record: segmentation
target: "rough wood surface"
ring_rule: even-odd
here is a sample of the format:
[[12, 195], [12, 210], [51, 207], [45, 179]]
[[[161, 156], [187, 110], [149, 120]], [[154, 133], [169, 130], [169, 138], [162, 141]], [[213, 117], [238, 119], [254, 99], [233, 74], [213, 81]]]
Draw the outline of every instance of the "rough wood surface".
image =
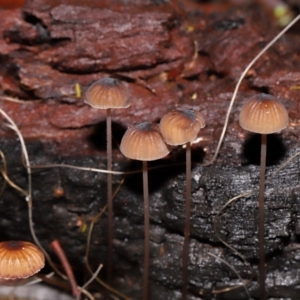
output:
[[[259, 92], [268, 92], [280, 98], [289, 111], [290, 123], [286, 130], [269, 138], [267, 176], [277, 169], [280, 163], [299, 150], [299, 116], [300, 56], [299, 23], [262, 57], [250, 72], [242, 86], [232, 113], [227, 133], [219, 157], [213, 165], [204, 168], [200, 163], [209, 160], [214, 152], [222, 128], [227, 107], [237, 79], [249, 61], [278, 31], [275, 22], [269, 19], [260, 7], [253, 5], [223, 9], [211, 14], [196, 2], [132, 1], [128, 5], [118, 1], [102, 1], [96, 8], [93, 1], [28, 1], [22, 10], [0, 11], [0, 62], [0, 106], [18, 125], [25, 139], [33, 166], [58, 163], [105, 169], [105, 113], [91, 108], [84, 104], [84, 93], [94, 80], [108, 75], [124, 80], [130, 92], [132, 105], [127, 109], [113, 111], [114, 153], [114, 169], [120, 171], [140, 169], [140, 163], [126, 161], [117, 148], [126, 126], [139, 121], [158, 121], [164, 113], [176, 107], [194, 107], [202, 112], [207, 126], [199, 133], [199, 142], [193, 146], [192, 231], [189, 272], [189, 285], [190, 299], [213, 299], [215, 290], [238, 284], [239, 280], [231, 269], [214, 256], [219, 257], [231, 264], [244, 279], [250, 278], [249, 268], [218, 240], [213, 226], [216, 215], [227, 200], [243, 192], [257, 189], [259, 177], [259, 144], [256, 136], [250, 136], [238, 126], [238, 112], [248, 97]], [[37, 237], [53, 257], [49, 245], [53, 239], [59, 239], [77, 274], [83, 274], [87, 231], [82, 230], [81, 222], [88, 224], [106, 203], [106, 174], [62, 168], [33, 169], [33, 216]], [[150, 299], [180, 299], [181, 281], [180, 265], [183, 240], [185, 172], [182, 149], [176, 148], [166, 159], [150, 164], [154, 169], [150, 171], [151, 211], [151, 230]], [[279, 172], [267, 185], [266, 198], [266, 220], [267, 286], [269, 299], [299, 299], [300, 219], [299, 157]], [[133, 299], [141, 299], [141, 276], [143, 260], [143, 218], [141, 174], [127, 176], [115, 199], [115, 257], [114, 286]], [[248, 287], [253, 298], [258, 299], [257, 272], [257, 191], [252, 196], [240, 199], [228, 206], [216, 222], [217, 231], [224, 240], [244, 255], [254, 269], [255, 276]], [[31, 239], [28, 227], [27, 205], [22, 196], [8, 185], [0, 199], [0, 239]], [[0, 147], [6, 157], [9, 178], [25, 189], [27, 185], [26, 171], [23, 167], [19, 142], [3, 120], [0, 131], [1, 137]], [[105, 264], [107, 237], [107, 221], [105, 215], [95, 226], [91, 241], [90, 262], [95, 270], [100, 261]], [[248, 299], [242, 287], [218, 295], [218, 299]], [[75, 84], [81, 85], [82, 97], [76, 97]], [[123, 176], [114, 175], [113, 180], [116, 189]], [[12, 102], [9, 97], [24, 99], [21, 103]], [[58, 195], [57, 187], [63, 188], [63, 195]]]

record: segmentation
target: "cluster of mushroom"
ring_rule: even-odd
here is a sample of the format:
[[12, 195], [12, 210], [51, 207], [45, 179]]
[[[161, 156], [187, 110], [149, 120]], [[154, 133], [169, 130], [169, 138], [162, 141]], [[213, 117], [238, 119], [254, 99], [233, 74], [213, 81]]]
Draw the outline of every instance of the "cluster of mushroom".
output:
[[143, 291], [144, 295], [143, 299], [147, 299], [149, 263], [149, 234], [150, 230], [149, 219], [149, 202], [148, 189], [147, 166], [147, 161], [157, 160], [167, 155], [170, 151], [170, 145], [174, 146], [186, 144], [187, 173], [186, 192], [186, 223], [184, 231], [185, 236], [183, 256], [183, 286], [186, 290], [186, 286], [188, 258], [188, 250], [190, 230], [191, 194], [191, 143], [197, 136], [199, 130], [205, 126], [204, 120], [200, 113], [191, 109], [189, 110], [176, 110], [166, 114], [161, 120], [159, 125], [153, 123], [147, 122], [133, 125], [127, 130], [121, 142], [120, 149], [124, 156], [129, 158], [143, 161], [143, 176], [144, 198], [145, 245], [144, 266], [144, 281]]
[[[190, 222], [191, 204], [191, 144], [196, 138], [201, 128], [205, 127], [205, 121], [199, 112], [192, 109], [178, 109], [164, 115], [159, 124], [148, 122], [139, 123], [130, 126], [124, 135], [121, 142], [120, 149], [124, 156], [131, 159], [143, 161], [143, 173], [145, 238], [144, 251], [143, 300], [148, 299], [149, 246], [150, 223], [149, 218], [149, 198], [148, 185], [147, 162], [159, 159], [165, 157], [170, 151], [170, 146], [186, 145], [186, 204], [183, 253], [182, 258], [182, 299], [186, 299], [188, 276], [187, 271], [189, 251]], [[259, 237], [260, 259], [260, 281], [261, 299], [265, 299], [264, 250], [264, 190], [266, 151], [266, 134], [278, 132], [286, 127], [288, 123], [288, 114], [284, 107], [275, 97], [265, 94], [259, 94], [251, 98], [244, 106], [240, 115], [240, 124], [242, 128], [262, 135], [261, 174], [259, 204]], [[110, 108], [129, 107], [128, 94], [124, 85], [118, 80], [109, 78], [105, 78], [95, 82], [89, 89], [87, 93], [87, 103], [94, 107], [107, 109], [109, 118], [110, 118]], [[112, 248], [112, 204], [111, 193], [108, 194], [109, 220], [109, 244]], [[110, 163], [108, 163], [108, 170], [111, 170], [111, 149], [108, 152], [108, 161], [110, 158]], [[106, 133], [111, 136], [111, 127]], [[108, 135], [108, 150], [111, 142]], [[103, 101], [108, 101], [109, 105], [104, 103]], [[108, 251], [113, 251], [110, 247]], [[109, 122], [107, 125], [109, 129]]]
[[[181, 145], [186, 144], [187, 162], [187, 178], [186, 197], [187, 201], [185, 235], [183, 262], [183, 269], [187, 271], [188, 257], [188, 247], [190, 231], [191, 191], [191, 143], [197, 136], [199, 130], [205, 126], [204, 120], [200, 113], [190, 109], [188, 110], [175, 110], [165, 115], [161, 120], [160, 125], [150, 122], [146, 122], [135, 124], [129, 127], [122, 139], [120, 147], [120, 151], [128, 158], [143, 161], [143, 167], [144, 212], [144, 230], [145, 230], [143, 285], [143, 299], [148, 299], [148, 281], [150, 249], [149, 241], [150, 229], [148, 178], [147, 162], [160, 159], [169, 154], [170, 150], [170, 145]], [[110, 78], [105, 78], [97, 81], [91, 85], [87, 92], [86, 98], [86, 102], [93, 107], [107, 109], [124, 107], [128, 107], [128, 94], [125, 90], [125, 86], [120, 81]], [[110, 192], [108, 196], [109, 218], [109, 244], [112, 244], [112, 201]], [[108, 160], [111, 156], [111, 149], [108, 153]], [[107, 131], [107, 138], [112, 133]], [[108, 170], [111, 170], [111, 165], [108, 164]], [[108, 140], [107, 146], [109, 147], [110, 141]], [[113, 250], [109, 247], [109, 253]], [[109, 185], [112, 185], [110, 180]]]

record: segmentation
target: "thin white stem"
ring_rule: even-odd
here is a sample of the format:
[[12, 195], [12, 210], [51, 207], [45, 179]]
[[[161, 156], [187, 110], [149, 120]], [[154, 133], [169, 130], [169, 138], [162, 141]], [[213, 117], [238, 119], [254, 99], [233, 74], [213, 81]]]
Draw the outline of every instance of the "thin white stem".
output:
[[[209, 253], [207, 254], [219, 260], [227, 266], [234, 272], [241, 282], [241, 286], [244, 287], [246, 293], [249, 299], [250, 300], [252, 299], [246, 286], [249, 282], [248, 280], [243, 282], [243, 280], [239, 274], [233, 266], [228, 263], [228, 262], [223, 259], [212, 253]], [[215, 294], [219, 294], [225, 292], [227, 292], [232, 289], [236, 287], [231, 287], [229, 288], [228, 288], [220, 290], [214, 290], [213, 293]]]
[[79, 292], [76, 298], [76, 300], [79, 300], [81, 295], [81, 292], [87, 288], [95, 279], [97, 277], [103, 266], [104, 265], [100, 264], [96, 271], [93, 274], [89, 280], [81, 287], [78, 286]]

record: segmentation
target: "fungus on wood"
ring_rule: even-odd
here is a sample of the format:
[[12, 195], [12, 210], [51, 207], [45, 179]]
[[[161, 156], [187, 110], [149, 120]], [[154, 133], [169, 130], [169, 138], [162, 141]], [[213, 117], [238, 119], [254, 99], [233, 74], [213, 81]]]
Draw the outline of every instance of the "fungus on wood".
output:
[[86, 100], [85, 102], [94, 108], [99, 109], [106, 109], [107, 116], [106, 117], [107, 141], [107, 193], [108, 217], [108, 260], [107, 258], [108, 266], [108, 281], [110, 285], [112, 280], [112, 276], [113, 248], [113, 219], [112, 184], [112, 173], [108, 173], [112, 170], [112, 132], [111, 109], [121, 108], [125, 108], [129, 107], [128, 91], [125, 85], [120, 81], [116, 79], [112, 78], [102, 78], [91, 85], [88, 90], [86, 94]]
[[259, 215], [258, 219], [259, 225], [259, 235], [258, 239], [259, 243], [259, 273], [260, 299], [262, 300], [266, 300], [265, 277], [265, 265], [264, 232], [264, 203], [265, 181], [266, 158], [267, 142], [267, 134], [275, 133], [282, 130], [287, 127], [289, 119], [287, 111], [281, 102], [271, 95], [265, 94], [259, 94], [250, 98], [242, 108], [239, 118], [240, 126], [244, 129], [251, 132], [261, 134], [261, 154], [260, 169], [259, 192]]
[[[153, 120], [159, 119], [176, 104], [200, 105], [210, 125], [201, 132], [203, 147], [206, 157], [210, 157], [214, 151], [234, 85], [241, 71], [253, 57], [278, 31], [278, 27], [267, 18], [263, 10], [256, 4], [248, 6], [244, 2], [238, 7], [231, 6], [211, 13], [204, 9], [202, 1], [193, 1], [193, 10], [184, 10], [191, 1], [183, 1], [179, 11], [174, 11], [173, 1], [113, 1], [102, 1], [98, 8], [94, 8], [95, 1], [78, 0], [74, 1], [29, 0], [23, 11], [0, 11], [2, 67], [0, 79], [1, 87], [1, 107], [20, 125], [29, 153], [32, 166], [61, 162], [93, 168], [97, 165], [106, 168], [106, 154], [98, 151], [88, 139], [93, 124], [98, 123], [100, 112], [82, 105], [82, 99], [74, 97], [74, 84], [79, 83], [83, 91], [94, 81], [105, 76], [121, 76], [130, 82], [133, 107], [115, 116], [117, 121], [123, 124], [142, 122], [150, 113]], [[257, 177], [256, 166], [240, 166], [241, 133], [234, 119], [229, 118], [229, 129], [217, 163], [205, 169], [195, 164], [193, 183], [193, 209], [192, 214], [193, 238], [190, 244], [190, 292], [196, 297], [212, 299], [212, 287], [236, 284], [236, 279], [218, 260], [207, 256], [208, 250], [217, 253], [243, 274], [247, 270], [218, 243], [212, 228], [213, 217], [224, 200], [256, 186]], [[57, 238], [63, 237], [68, 258], [78, 271], [86, 271], [82, 258], [86, 240], [83, 228], [88, 227], [90, 219], [106, 204], [106, 175], [64, 168], [60, 169], [64, 196], [58, 199], [53, 197], [52, 192], [60, 178], [54, 168], [34, 169], [33, 188], [34, 196], [33, 215], [36, 233], [43, 245], [49, 245], [48, 240], [53, 232]], [[270, 194], [269, 218], [265, 222], [270, 234], [266, 238], [266, 250], [273, 257], [268, 262], [268, 276], [277, 279], [265, 281], [274, 298], [298, 298], [298, 256], [300, 258], [299, 156], [269, 182]], [[177, 299], [181, 284], [180, 263], [183, 239], [180, 234], [183, 222], [182, 208], [184, 204], [185, 175], [172, 166], [172, 173], [152, 196], [151, 219], [155, 221], [151, 233], [161, 251], [152, 252], [153, 270], [150, 274], [151, 299]], [[243, 96], [262, 89], [289, 100], [287, 104], [292, 123], [284, 135], [287, 146], [286, 158], [299, 151], [299, 33], [293, 29], [251, 69], [240, 92], [233, 114]], [[114, 276], [115, 287], [134, 298], [140, 293], [140, 262], [141, 245], [139, 236], [141, 211], [136, 209], [141, 199], [124, 183], [114, 201], [115, 219], [115, 236], [114, 245], [116, 264]], [[256, 243], [252, 206], [257, 202], [253, 197], [234, 203], [223, 217], [221, 231], [227, 237], [226, 241], [242, 252], [255, 269]], [[27, 216], [22, 199], [10, 187], [0, 197], [1, 218], [0, 223], [3, 239], [11, 238], [30, 239]], [[1, 149], [6, 156], [8, 176], [16, 183], [26, 186], [18, 140], [2, 125], [1, 130]], [[95, 225], [89, 256], [94, 269], [107, 252], [107, 221], [102, 219]], [[217, 297], [225, 299], [246, 299], [233, 290]], [[190, 66], [194, 49], [198, 56], [188, 73], [182, 74], [183, 66]], [[125, 161], [115, 152], [115, 168], [121, 170]], [[234, 28], [229, 26], [216, 29], [213, 24], [220, 22], [239, 25]], [[255, 281], [249, 285], [249, 292], [255, 294]], [[79, 215], [85, 225], [79, 228], [76, 221]], [[212, 0], [205, 4], [215, 8]], [[145, 86], [156, 90], [154, 95]], [[269, 171], [275, 170], [276, 166], [270, 166]]]
[[190, 228], [191, 206], [191, 142], [195, 140], [201, 128], [204, 128], [205, 122], [201, 114], [193, 109], [186, 110], [175, 110], [164, 115], [160, 122], [160, 131], [166, 143], [170, 145], [176, 146], [185, 144], [186, 148], [186, 199], [184, 237], [184, 241], [182, 259], [182, 300], [186, 299], [188, 280], [188, 268], [189, 246]]
[[143, 283], [143, 300], [148, 299], [149, 277], [150, 242], [150, 226], [149, 199], [148, 176], [148, 171], [147, 162], [150, 161], [157, 160], [166, 156], [170, 151], [169, 147], [165, 143], [159, 131], [157, 124], [147, 122], [135, 124], [126, 131], [121, 142], [120, 149], [124, 156], [131, 159], [139, 160], [143, 162], [143, 182], [144, 204], [144, 260]]

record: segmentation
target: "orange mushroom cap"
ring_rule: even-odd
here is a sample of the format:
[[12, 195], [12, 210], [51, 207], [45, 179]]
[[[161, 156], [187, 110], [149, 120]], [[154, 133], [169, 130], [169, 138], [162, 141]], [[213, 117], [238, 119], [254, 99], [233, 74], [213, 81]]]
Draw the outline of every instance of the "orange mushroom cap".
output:
[[44, 267], [45, 263], [45, 258], [43, 252], [35, 245], [29, 242], [25, 241], [6, 241], [0, 243], [0, 278], [7, 280], [13, 280], [22, 278], [26, 278], [33, 275], [38, 272]]
[[86, 98], [85, 102], [91, 106], [98, 109], [121, 108], [125, 108], [129, 106], [129, 97], [127, 87], [120, 81], [116, 79], [112, 78], [103, 78], [99, 80], [94, 82], [88, 89], [86, 94]]
[[200, 129], [205, 127], [205, 122], [200, 112], [195, 111], [192, 109], [185, 110], [175, 110], [164, 115], [160, 122], [160, 130], [163, 137], [166, 143], [170, 145], [182, 145], [195, 140]]
[[287, 127], [289, 121], [288, 114], [284, 106], [278, 99], [271, 95], [265, 94], [259, 94], [250, 98], [246, 104], [242, 108], [239, 118], [239, 123], [242, 128], [251, 132], [262, 134], [269, 134], [277, 132], [282, 130]]
[[159, 159], [166, 156], [170, 151], [169, 147], [164, 141], [159, 131], [157, 124], [152, 123], [148, 122], [141, 123], [135, 124], [126, 131], [123, 137], [121, 142], [120, 149], [123, 155], [131, 159], [139, 160], [144, 161], [150, 161]]

